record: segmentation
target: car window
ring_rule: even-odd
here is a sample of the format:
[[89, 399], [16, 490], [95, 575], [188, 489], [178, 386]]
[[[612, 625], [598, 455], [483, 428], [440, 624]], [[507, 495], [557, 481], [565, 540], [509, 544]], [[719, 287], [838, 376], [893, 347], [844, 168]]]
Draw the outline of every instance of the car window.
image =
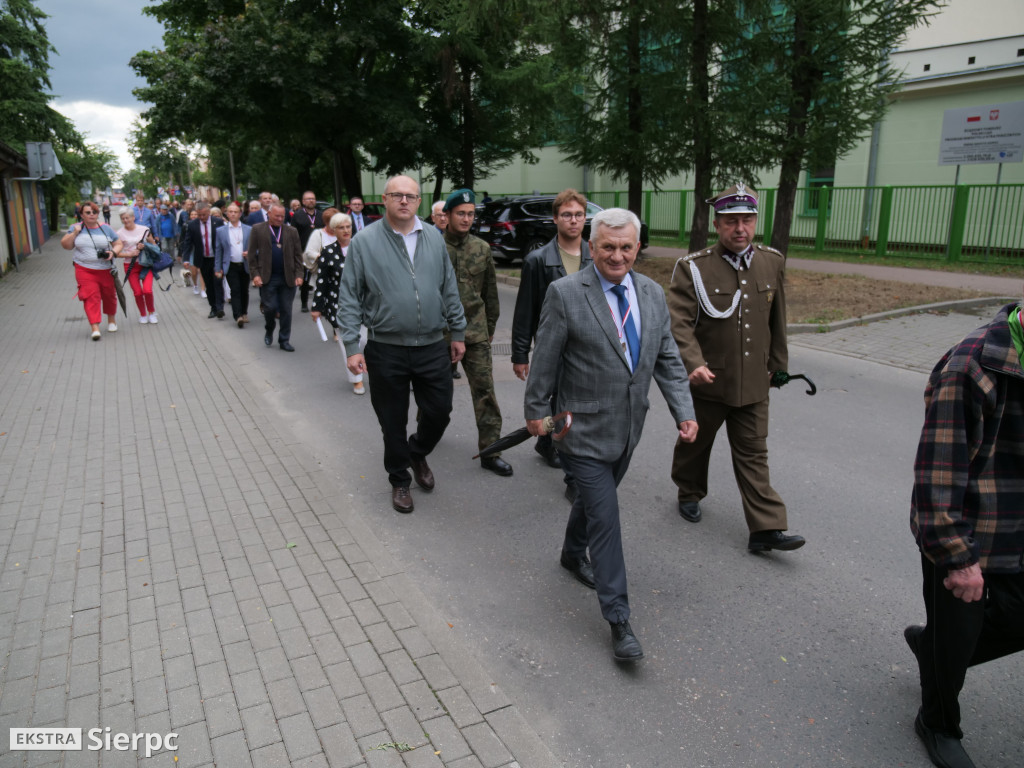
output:
[[507, 222], [510, 217], [510, 213], [511, 209], [507, 207], [500, 211], [500, 213], [497, 218], [497, 220], [503, 222]]
[[592, 218], [592, 217], [604, 209], [602, 207], [592, 202], [588, 202], [586, 209], [586, 215], [588, 219]]

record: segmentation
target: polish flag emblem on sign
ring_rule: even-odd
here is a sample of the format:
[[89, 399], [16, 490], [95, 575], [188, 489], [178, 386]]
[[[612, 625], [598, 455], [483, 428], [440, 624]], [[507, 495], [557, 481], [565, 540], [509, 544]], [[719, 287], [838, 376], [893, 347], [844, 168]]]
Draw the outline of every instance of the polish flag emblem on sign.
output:
[[976, 115], [978, 116], [969, 116], [967, 117], [967, 121], [968, 123], [975, 122], [980, 122], [981, 118], [980, 115]]
[[989, 116], [990, 121], [993, 121], [998, 120], [999, 116], [999, 111], [1000, 110], [996, 109], [995, 110], [991, 110]]

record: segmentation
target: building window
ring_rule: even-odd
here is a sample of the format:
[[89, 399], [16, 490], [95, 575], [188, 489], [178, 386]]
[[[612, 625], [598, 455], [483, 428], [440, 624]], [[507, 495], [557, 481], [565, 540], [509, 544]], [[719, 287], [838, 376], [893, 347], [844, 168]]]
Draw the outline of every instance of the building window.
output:
[[923, 69], [923, 71], [927, 72], [930, 71], [931, 65], [929, 64], [924, 64]]
[[972, 65], [975, 64], [976, 58], [977, 57], [971, 56], [968, 59], [968, 65]]
[[1017, 50], [1017, 57], [1024, 57], [1024, 48], [1022, 48]]
[[[835, 165], [829, 167], [813, 169], [807, 172], [806, 189], [804, 197], [803, 215], [810, 216], [817, 216], [819, 208], [820, 189], [824, 187], [834, 187]], [[829, 205], [830, 211], [832, 206], [830, 196]]]

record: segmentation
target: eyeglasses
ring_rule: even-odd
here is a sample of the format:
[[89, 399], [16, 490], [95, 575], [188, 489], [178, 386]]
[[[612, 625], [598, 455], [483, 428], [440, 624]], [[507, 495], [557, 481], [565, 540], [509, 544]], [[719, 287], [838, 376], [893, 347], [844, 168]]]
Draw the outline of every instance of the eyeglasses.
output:
[[586, 219], [586, 212], [580, 212], [572, 213], [568, 212], [564, 212], [559, 214], [560, 219], [567, 222], [575, 220], [581, 221]]
[[420, 198], [420, 195], [415, 193], [387, 193], [386, 196], [391, 198], [392, 201], [397, 202], [406, 202], [404, 201], [414, 202]]
[[457, 211], [450, 214], [459, 218], [466, 219], [470, 219], [475, 218], [475, 211]]

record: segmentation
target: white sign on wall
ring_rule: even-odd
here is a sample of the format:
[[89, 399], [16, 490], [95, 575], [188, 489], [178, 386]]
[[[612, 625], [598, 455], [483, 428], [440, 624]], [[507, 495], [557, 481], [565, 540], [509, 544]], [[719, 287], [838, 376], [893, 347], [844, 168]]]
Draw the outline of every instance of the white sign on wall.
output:
[[947, 110], [944, 113], [938, 165], [960, 165], [1022, 162], [1024, 158], [1024, 101]]

